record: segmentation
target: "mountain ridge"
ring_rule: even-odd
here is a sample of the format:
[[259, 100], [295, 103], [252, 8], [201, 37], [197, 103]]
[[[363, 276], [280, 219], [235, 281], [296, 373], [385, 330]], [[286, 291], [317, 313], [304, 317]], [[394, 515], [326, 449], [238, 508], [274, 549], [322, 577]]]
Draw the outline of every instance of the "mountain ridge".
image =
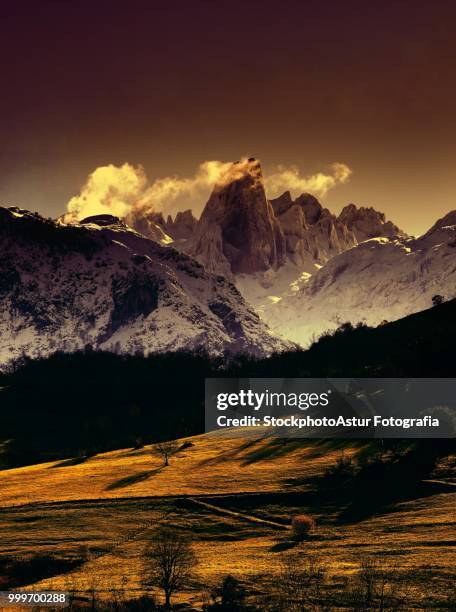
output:
[[286, 344], [275, 338], [231, 283], [222, 277], [208, 274], [202, 266], [185, 254], [146, 238], [112, 217], [91, 217], [76, 225], [62, 225], [25, 210], [0, 208], [0, 296], [0, 360], [4, 365], [25, 354], [34, 357], [60, 350], [71, 351], [81, 349], [86, 345], [121, 353], [190, 350], [203, 346], [216, 355], [227, 351], [261, 354], [283, 348]]
[[417, 238], [393, 236], [372, 238], [332, 258], [328, 263], [304, 281], [295, 293], [290, 292], [278, 301], [267, 303], [262, 315], [274, 331], [284, 337], [302, 344], [308, 344], [313, 338], [346, 322], [377, 325], [386, 320], [395, 320], [424, 309], [430, 305], [434, 295], [441, 294], [448, 298], [456, 297], [456, 211], [452, 211], [438, 221], [423, 235]]

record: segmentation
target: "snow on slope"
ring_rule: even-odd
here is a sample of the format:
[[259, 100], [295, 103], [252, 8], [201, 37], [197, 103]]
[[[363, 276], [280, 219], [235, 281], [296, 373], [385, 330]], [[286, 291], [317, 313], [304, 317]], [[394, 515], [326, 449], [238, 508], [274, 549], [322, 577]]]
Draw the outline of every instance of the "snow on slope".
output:
[[206, 273], [201, 265], [187, 256], [150, 240], [119, 222], [65, 226], [24, 210], [0, 208], [0, 364], [4, 365], [25, 354], [34, 357], [47, 355], [57, 350], [72, 351], [91, 345], [95, 348], [127, 353], [166, 351], [204, 347], [212, 353], [218, 354], [225, 350], [264, 354], [284, 348], [285, 343], [275, 338], [250, 307], [245, 302], [235, 287], [223, 278]]
[[376, 326], [384, 320], [394, 320], [429, 307], [435, 294], [441, 294], [447, 298], [456, 297], [456, 210], [439, 220], [426, 234], [419, 238], [372, 238], [333, 258], [304, 282], [298, 291], [289, 291], [283, 298], [261, 303], [262, 315], [273, 331], [286, 338], [305, 345], [322, 333], [347, 321], [354, 323], [362, 322]]

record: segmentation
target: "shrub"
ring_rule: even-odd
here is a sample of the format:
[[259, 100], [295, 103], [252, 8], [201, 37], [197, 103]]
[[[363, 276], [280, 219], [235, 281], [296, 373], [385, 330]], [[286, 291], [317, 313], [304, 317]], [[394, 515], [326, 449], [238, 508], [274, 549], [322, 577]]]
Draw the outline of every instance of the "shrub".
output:
[[144, 448], [144, 443], [142, 437], [136, 437], [134, 440], [133, 446], [133, 450], [139, 450]]
[[346, 457], [342, 455], [335, 464], [328, 467], [325, 472], [323, 478], [323, 483], [331, 487], [339, 486], [344, 484], [356, 474], [356, 469], [351, 457]]
[[207, 612], [241, 612], [245, 610], [250, 610], [250, 607], [244, 605], [244, 601], [247, 595], [246, 590], [238, 580], [232, 576], [228, 575], [223, 580], [220, 586], [216, 587], [210, 597], [212, 603], [205, 606], [204, 610]]
[[307, 515], [298, 515], [292, 518], [292, 529], [293, 535], [297, 538], [303, 538], [307, 536], [315, 527], [315, 520], [311, 516]]

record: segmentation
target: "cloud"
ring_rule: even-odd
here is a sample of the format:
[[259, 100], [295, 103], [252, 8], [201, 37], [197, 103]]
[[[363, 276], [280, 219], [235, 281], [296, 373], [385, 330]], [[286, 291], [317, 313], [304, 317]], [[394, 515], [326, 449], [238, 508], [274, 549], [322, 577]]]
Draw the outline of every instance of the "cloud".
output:
[[[159, 178], [153, 181], [136, 204], [135, 208], [140, 209], [150, 209], [159, 210], [166, 213], [176, 209], [176, 202], [179, 201], [185, 206], [185, 201], [188, 203], [187, 208], [195, 208], [196, 201], [196, 208], [200, 209], [204, 203], [202, 200], [220, 179], [230, 171], [232, 164], [228, 162], [223, 162], [215, 160], [202, 162], [197, 169], [193, 177], [181, 178], [174, 176]], [[197, 200], [201, 198], [201, 205]]]
[[[260, 176], [259, 164], [252, 164], [247, 158], [235, 163], [212, 160], [201, 163], [192, 177], [169, 176], [149, 182], [142, 166], [136, 167], [128, 163], [118, 166], [111, 164], [99, 167], [91, 173], [77, 196], [73, 197], [68, 203], [64, 221], [73, 222], [95, 214], [112, 214], [121, 218], [142, 216], [152, 211], [162, 211], [165, 215], [187, 208], [192, 208], [195, 214], [199, 215], [212, 189], [223, 185], [240, 178], [248, 172], [256, 177]], [[269, 197], [274, 197], [289, 189], [295, 196], [306, 191], [322, 196], [337, 185], [345, 182], [350, 178], [351, 170], [343, 163], [334, 163], [331, 174], [318, 173], [304, 178], [295, 166], [287, 167], [279, 166], [265, 178], [266, 191]]]
[[196, 206], [201, 210], [205, 196], [224, 175], [227, 180], [235, 178], [231, 163], [214, 160], [202, 162], [193, 177], [183, 178], [172, 176], [156, 179], [150, 184], [142, 167], [135, 167], [128, 163], [118, 166], [111, 164], [99, 167], [92, 172], [78, 195], [71, 198], [67, 205], [67, 213], [64, 217], [64, 222], [73, 222], [95, 214], [110, 214], [123, 218], [133, 214], [145, 213], [151, 210], [167, 212], [173, 212], [183, 206], [176, 207], [176, 202], [181, 203], [183, 199], [187, 201], [187, 208], [194, 206], [200, 196], [202, 203]]
[[122, 218], [126, 216], [144, 192], [147, 186], [147, 178], [141, 166], [136, 168], [126, 163], [119, 167], [112, 165], [103, 166], [99, 167], [90, 174], [86, 182], [81, 189], [80, 194], [72, 198], [68, 203], [65, 221], [78, 220], [97, 214], [111, 214]]
[[337, 162], [331, 165], [332, 170], [332, 174], [319, 173], [308, 176], [302, 176], [298, 168], [294, 166], [287, 167], [279, 166], [277, 170], [269, 174], [265, 179], [266, 189], [269, 197], [275, 197], [288, 190], [296, 196], [304, 192], [309, 192], [317, 196], [323, 197], [331, 189], [348, 181], [352, 172], [348, 166], [342, 163]]

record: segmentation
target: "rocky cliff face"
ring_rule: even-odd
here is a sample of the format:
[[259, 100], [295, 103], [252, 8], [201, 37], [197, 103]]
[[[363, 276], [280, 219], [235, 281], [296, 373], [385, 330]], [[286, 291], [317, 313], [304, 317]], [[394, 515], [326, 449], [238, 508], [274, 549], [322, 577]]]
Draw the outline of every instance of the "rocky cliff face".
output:
[[285, 344], [275, 339], [231, 283], [225, 279], [208, 274], [197, 262], [185, 255], [146, 238], [109, 215], [96, 216], [83, 220], [80, 225], [61, 225], [24, 210], [0, 208], [0, 365], [4, 365], [24, 354], [34, 357], [43, 356], [59, 350], [73, 351], [89, 345], [96, 349], [133, 353], [138, 351], [142, 353], [183, 349], [191, 350], [203, 347], [215, 355], [225, 351], [242, 351], [261, 354], [280, 349]]
[[362, 242], [371, 238], [378, 237], [386, 237], [390, 238], [395, 236], [402, 237], [406, 237], [406, 234], [392, 222], [385, 219], [385, 215], [371, 207], [363, 207], [357, 208], [355, 204], [349, 204], [343, 208], [338, 218], [339, 222], [345, 225], [348, 229], [352, 231], [358, 242]]
[[285, 238], [286, 244], [286, 255], [293, 263], [306, 269], [315, 264], [324, 264], [332, 257], [357, 244], [354, 234], [327, 209], [322, 207], [316, 198], [308, 194], [303, 194], [293, 201], [289, 192], [285, 192], [281, 197], [270, 201]]
[[337, 218], [312, 195], [305, 193], [293, 200], [289, 191], [270, 201], [267, 200], [260, 164], [257, 159], [251, 158], [234, 164], [219, 178], [198, 222], [190, 210], [179, 212], [174, 220], [170, 215], [165, 221], [164, 214], [148, 211], [127, 220], [137, 231], [163, 244], [173, 241], [176, 248], [193, 256], [204, 265], [207, 270], [234, 280], [240, 276], [254, 276], [258, 282], [271, 286], [280, 275], [282, 266], [287, 266], [286, 278], [294, 274], [290, 264], [301, 272], [312, 273], [316, 267], [323, 265], [333, 257], [351, 248], [363, 240], [373, 237], [406, 236], [403, 232], [382, 214], [371, 208], [358, 208], [353, 204], [346, 206]]
[[270, 302], [263, 310], [263, 316], [274, 331], [289, 339], [305, 345], [320, 334], [347, 321], [355, 324], [360, 322], [378, 326], [383, 320], [393, 320], [430, 307], [434, 294], [440, 294], [447, 298], [456, 297], [456, 210], [439, 220], [426, 234], [419, 238], [399, 237], [379, 237], [368, 240], [334, 257], [307, 279], [297, 292], [290, 292], [275, 302]]
[[[160, 244], [165, 245], [172, 243], [172, 239], [166, 232], [164, 226], [160, 222], [160, 216], [155, 213], [149, 214], [145, 214], [141, 215], [136, 215], [130, 214], [124, 219], [125, 224], [134, 229], [148, 238]], [[95, 218], [101, 217], [98, 214]], [[117, 223], [119, 220], [116, 217]]]
[[176, 241], [188, 240], [193, 234], [198, 222], [190, 209], [185, 211], [179, 211], [174, 219], [170, 215], [165, 219], [162, 212], [148, 212], [141, 215], [135, 214], [126, 219], [130, 226], [147, 237], [157, 241], [157, 227], [167, 238], [166, 243], [170, 243], [172, 239]]
[[168, 215], [165, 227], [165, 231], [175, 240], [187, 240], [192, 237], [198, 222], [191, 210], [187, 210], [183, 211], [179, 211], [173, 220], [170, 214]]
[[266, 197], [262, 177], [260, 164], [255, 158], [233, 164], [216, 185], [206, 205], [196, 228], [195, 234], [187, 251], [201, 261], [208, 270], [231, 275], [242, 273], [250, 274], [271, 269], [278, 269], [285, 261], [285, 240], [272, 208]]

